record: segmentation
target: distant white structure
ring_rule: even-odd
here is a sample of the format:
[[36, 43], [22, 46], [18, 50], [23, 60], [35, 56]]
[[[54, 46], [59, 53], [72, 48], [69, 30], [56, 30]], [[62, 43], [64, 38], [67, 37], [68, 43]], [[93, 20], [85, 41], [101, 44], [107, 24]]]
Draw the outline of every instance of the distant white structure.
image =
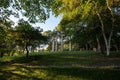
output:
[[40, 46], [36, 48], [35, 52], [38, 52], [44, 50], [49, 46], [47, 45], [42, 44], [41, 46], [40, 44]]

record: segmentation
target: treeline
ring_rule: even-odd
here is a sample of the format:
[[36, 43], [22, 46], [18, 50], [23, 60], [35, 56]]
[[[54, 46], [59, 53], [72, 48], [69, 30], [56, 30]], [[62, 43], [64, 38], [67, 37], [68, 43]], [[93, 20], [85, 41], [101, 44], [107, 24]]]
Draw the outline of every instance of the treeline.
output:
[[[120, 0], [3, 0], [0, 4], [0, 47], [1, 57], [2, 57], [4, 53], [9, 52], [11, 50], [15, 51], [17, 46], [19, 49], [24, 48], [25, 51], [26, 49], [27, 55], [25, 56], [28, 56], [29, 50], [28, 51], [28, 46], [32, 46], [32, 48], [36, 47], [37, 46], [41, 43], [46, 43], [44, 42], [48, 40], [48, 48], [46, 48], [50, 51], [59, 51], [70, 50], [68, 51], [77, 50], [94, 50], [99, 52], [100, 53], [104, 53], [108, 56], [110, 55], [110, 51], [119, 51], [120, 49]], [[43, 34], [47, 36], [47, 40], [41, 33], [41, 29], [32, 27], [29, 23], [44, 22], [49, 16], [50, 11], [52, 11], [55, 16], [61, 15], [62, 13], [62, 19], [58, 26], [56, 27], [55, 31], [49, 31], [43, 32], [45, 33]], [[19, 13], [23, 14], [21, 15], [27, 17], [28, 21], [20, 20], [18, 25], [14, 28], [11, 27], [11, 21], [8, 19], [10, 15], [14, 15], [14, 16], [19, 18], [20, 14]]]
[[[36, 28], [30, 25], [30, 23], [34, 23], [35, 24], [37, 22], [45, 22], [45, 20], [49, 17], [50, 7], [53, 1], [51, 0], [1, 0], [0, 3], [0, 56], [3, 57], [5, 55], [13, 55], [15, 53], [23, 53], [25, 50], [27, 54], [26, 55], [28, 58], [28, 53], [33, 50], [38, 46], [43, 43], [47, 40], [45, 36], [42, 35], [42, 29], [41, 31], [40, 27], [36, 27]], [[14, 25], [14, 21], [12, 21], [11, 20], [10, 16], [13, 16], [20, 20], [17, 22], [16, 20], [15, 22], [19, 24], [13, 28], [12, 26]], [[26, 18], [26, 21], [21, 19], [21, 17], [24, 18], [22, 17]]]
[[[69, 42], [69, 46], [72, 42], [73, 46], [75, 44], [77, 45], [76, 48], [78, 50], [82, 49], [87, 50], [91, 50], [93, 49], [101, 53], [106, 53], [107, 57], [108, 56], [110, 55], [110, 51], [119, 51], [120, 49], [120, 1], [118, 0], [67, 0], [56, 0], [52, 6], [52, 9], [55, 14], [58, 15], [62, 14], [63, 15], [62, 19], [60, 23], [56, 28], [55, 32], [51, 32], [54, 33], [56, 33], [56, 38], [53, 39], [52, 40], [54, 45], [56, 40], [56, 39], [59, 35], [61, 35], [60, 41], [62, 39], [64, 39], [64, 43], [65, 42]], [[70, 48], [72, 47], [68, 47]]]
[[36, 48], [37, 47], [41, 46], [39, 45], [45, 43], [47, 41], [47, 37], [43, 36], [41, 32], [42, 32], [42, 29], [38, 27], [35, 28], [31, 26], [28, 22], [23, 20], [19, 20], [19, 21], [18, 25], [13, 28], [14, 27], [10, 27], [12, 26], [11, 22], [1, 20], [0, 23], [1, 21], [0, 26], [0, 57], [3, 57], [5, 55], [12, 56], [16, 53], [19, 54], [26, 53], [26, 57], [28, 57], [29, 53], [29, 52], [33, 52]]

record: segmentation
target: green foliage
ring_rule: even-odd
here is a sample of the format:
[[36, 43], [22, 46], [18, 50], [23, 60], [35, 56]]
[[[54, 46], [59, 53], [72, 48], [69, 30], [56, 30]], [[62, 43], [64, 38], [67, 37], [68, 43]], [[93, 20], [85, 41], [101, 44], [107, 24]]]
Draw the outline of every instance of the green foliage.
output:
[[42, 43], [45, 43], [47, 40], [48, 39], [44, 36], [42, 36], [41, 31], [39, 28], [35, 28], [30, 25], [27, 21], [21, 20], [20, 21], [18, 24], [19, 25], [14, 28], [16, 29], [12, 31], [15, 33], [15, 37], [16, 43], [20, 46], [25, 48], [28, 54], [29, 52], [28, 47], [30, 46], [34, 48], [38, 46]]
[[40, 30], [36, 28], [32, 27], [31, 26], [28, 22], [24, 21], [20, 21], [18, 26], [15, 28], [17, 30], [14, 32], [18, 33], [16, 35], [17, 38], [18, 36], [19, 40], [23, 40], [23, 41], [28, 42], [31, 41], [29, 42], [37, 40], [39, 40], [37, 41], [42, 40], [42, 35]]
[[[63, 17], [60, 23], [57, 28], [58, 29], [63, 32], [64, 32], [64, 35], [71, 36], [72, 36], [72, 42], [77, 43], [78, 43], [78, 45], [83, 47], [87, 44], [92, 45], [92, 47], [90, 48], [96, 47], [97, 49], [97, 46], [100, 42], [100, 45], [109, 46], [107, 45], [103, 45], [106, 43], [111, 42], [111, 36], [115, 36], [116, 35], [109, 35], [113, 32], [114, 33], [118, 33], [120, 32], [115, 29], [117, 27], [114, 27], [120, 25], [120, 24], [115, 22], [119, 22], [119, 20], [118, 18], [120, 17], [118, 8], [120, 8], [119, 5], [120, 0], [73, 0], [56, 0], [55, 3], [52, 8], [53, 12], [57, 15], [62, 14], [63, 16]], [[112, 37], [112, 38], [113, 43], [115, 39]], [[99, 42], [97, 40], [98, 38]], [[116, 45], [118, 44], [113, 44]], [[103, 41], [104, 39], [104, 43]], [[106, 48], [107, 50], [107, 47]]]
[[[49, 16], [50, 9], [53, 2], [53, 0], [0, 0], [0, 7], [1, 11], [0, 12], [3, 14], [0, 14], [1, 15], [0, 17], [3, 18], [7, 19], [9, 16], [10, 15], [12, 15], [19, 16], [19, 12], [20, 12], [25, 16], [27, 17], [29, 21], [33, 23], [38, 22], [44, 22]], [[8, 9], [10, 6], [13, 10]]]
[[[12, 38], [8, 35], [10, 34], [9, 31], [11, 28], [11, 22], [4, 20], [0, 20], [0, 56], [2, 57], [4, 53], [7, 53], [11, 51], [11, 48], [9, 48], [13, 45], [11, 43], [11, 46], [9, 42], [11, 39], [9, 38]], [[12, 47], [12, 49], [13, 49], [13, 48]]]

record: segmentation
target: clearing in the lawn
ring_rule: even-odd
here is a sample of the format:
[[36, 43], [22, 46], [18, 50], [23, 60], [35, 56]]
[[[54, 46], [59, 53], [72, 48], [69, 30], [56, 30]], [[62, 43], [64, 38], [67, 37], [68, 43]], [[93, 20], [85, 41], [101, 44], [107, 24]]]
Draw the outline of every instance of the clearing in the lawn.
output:
[[120, 56], [113, 56], [106, 57], [100, 54], [94, 52], [90, 52], [90, 51], [88, 52], [57, 52], [55, 53], [49, 52], [31, 53], [29, 57], [27, 58], [26, 59], [25, 55], [19, 56], [8, 57], [4, 57], [0, 59], [0, 80], [120, 80]]

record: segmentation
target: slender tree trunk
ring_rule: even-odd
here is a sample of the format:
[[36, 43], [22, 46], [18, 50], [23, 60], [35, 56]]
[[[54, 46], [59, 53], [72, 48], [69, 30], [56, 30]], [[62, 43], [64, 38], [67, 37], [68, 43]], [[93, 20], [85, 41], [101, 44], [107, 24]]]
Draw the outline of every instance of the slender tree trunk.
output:
[[54, 38], [53, 36], [52, 45], [52, 52], [54, 52], [55, 43]]
[[11, 54], [11, 56], [13, 56], [15, 52], [15, 50], [13, 50]]
[[29, 55], [28, 44], [27, 42], [25, 46], [26, 50], [26, 57], [30, 56]]
[[85, 50], [88, 50], [88, 44], [86, 42], [85, 46]]
[[56, 35], [56, 42], [55, 51], [59, 50], [58, 49], [58, 42], [57, 41], [58, 37]]
[[69, 45], [69, 51], [72, 51], [72, 44], [70, 40]]
[[11, 56], [11, 52], [8, 52], [8, 56]]
[[72, 51], [72, 46], [71, 37], [69, 37], [69, 51]]
[[117, 53], [119, 50], [117, 43], [115, 46], [116, 50]]
[[4, 53], [2, 51], [0, 57], [2, 58]]
[[[107, 7], [109, 10], [111, 14], [112, 18], [112, 26], [109, 37], [108, 44], [108, 48], [110, 52], [111, 41], [111, 37], [112, 39], [114, 25], [115, 19], [114, 18], [114, 14], [110, 5], [109, 6], [109, 2], [110, 1], [106, 0]], [[106, 55], [109, 56], [109, 53]]]
[[101, 27], [102, 33], [105, 43], [107, 55], [108, 57], [110, 53], [110, 45], [112, 33], [112, 29], [110, 32], [110, 34], [108, 40], [107, 39], [106, 35], [105, 34], [103, 21], [99, 13], [97, 11], [97, 14], [101, 23]]
[[97, 51], [101, 53], [101, 47], [100, 42], [98, 37], [96, 37], [97, 43]]
[[107, 7], [109, 10], [112, 17], [112, 27], [110, 33], [111, 34], [107, 37], [109, 38], [107, 39], [104, 28], [104, 24], [102, 19], [98, 11], [96, 10], [98, 10], [97, 5], [97, 3], [95, 3], [96, 13], [100, 21], [101, 25], [102, 34], [105, 42], [107, 55], [108, 57], [110, 53], [110, 48], [111, 44], [110, 46], [111, 40], [111, 38], [113, 33], [114, 21], [114, 16], [111, 6], [109, 4], [109, 0], [106, 0]]
[[[110, 50], [111, 44], [111, 40], [113, 32], [112, 28], [110, 34], [108, 41], [108, 49], [109, 53], [108, 51], [107, 56], [111, 55], [110, 54]], [[113, 26], [112, 25], [112, 27], [113, 27]]]
[[107, 56], [109, 56], [110, 52], [110, 46], [108, 42], [106, 44]]
[[61, 51], [65, 50], [64, 49], [64, 44], [63, 39], [63, 35], [61, 35]]

